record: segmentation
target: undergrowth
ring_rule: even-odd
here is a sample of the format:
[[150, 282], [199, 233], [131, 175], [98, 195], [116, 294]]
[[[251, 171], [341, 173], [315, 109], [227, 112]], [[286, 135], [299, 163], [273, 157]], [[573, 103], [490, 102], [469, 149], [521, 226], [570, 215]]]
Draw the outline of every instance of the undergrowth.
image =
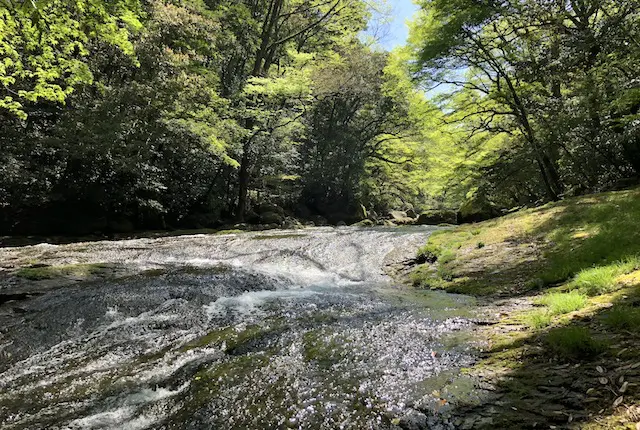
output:
[[591, 358], [605, 351], [606, 349], [606, 343], [595, 338], [589, 329], [582, 327], [570, 326], [572, 327], [564, 327], [553, 330], [548, 333], [545, 338], [545, 342], [553, 352], [565, 358], [578, 359]]

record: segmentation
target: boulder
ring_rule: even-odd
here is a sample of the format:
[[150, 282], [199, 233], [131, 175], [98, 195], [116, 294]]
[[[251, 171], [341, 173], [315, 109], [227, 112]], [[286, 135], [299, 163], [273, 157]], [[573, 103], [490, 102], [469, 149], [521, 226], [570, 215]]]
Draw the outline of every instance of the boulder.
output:
[[366, 219], [351, 225], [355, 227], [373, 227], [375, 224], [372, 220], [368, 219]]
[[471, 223], [484, 221], [499, 216], [501, 214], [497, 207], [491, 203], [484, 193], [476, 193], [462, 205], [458, 212], [458, 221], [461, 223]]
[[255, 209], [256, 212], [261, 216], [265, 215], [263, 214], [268, 214], [275, 213], [283, 217], [284, 217], [284, 210], [280, 207], [274, 204], [267, 202], [263, 202], [258, 205]]
[[283, 228], [288, 229], [300, 229], [304, 228], [304, 225], [298, 220], [294, 218], [290, 217], [286, 217], [283, 224]]
[[294, 210], [294, 214], [299, 217], [303, 219], [309, 219], [311, 218], [313, 214], [311, 210], [309, 207], [302, 203], [300, 203], [295, 206]]
[[458, 224], [458, 215], [456, 211], [450, 210], [431, 210], [423, 212], [419, 215], [417, 220], [417, 224], [422, 225]]
[[406, 212], [402, 211], [390, 211], [389, 213], [389, 217], [394, 224], [401, 225], [412, 224], [414, 221], [414, 219], [409, 217]]
[[410, 209], [406, 211], [407, 216], [414, 219], [418, 217], [414, 209]]
[[318, 215], [312, 217], [311, 220], [314, 224], [316, 226], [325, 226], [329, 225], [328, 220], [322, 216]]
[[284, 221], [284, 217], [282, 214], [275, 212], [266, 212], [260, 214], [260, 222], [263, 224], [274, 224], [280, 226]]

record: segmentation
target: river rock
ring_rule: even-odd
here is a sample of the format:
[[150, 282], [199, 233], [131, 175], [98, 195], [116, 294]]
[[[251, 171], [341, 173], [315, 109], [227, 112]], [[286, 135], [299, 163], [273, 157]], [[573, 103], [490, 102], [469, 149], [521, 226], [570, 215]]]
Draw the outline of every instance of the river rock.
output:
[[366, 219], [351, 225], [355, 227], [373, 227], [375, 224], [372, 220], [368, 219]]
[[457, 224], [458, 218], [457, 212], [450, 210], [429, 210], [421, 213], [417, 220], [417, 224], [422, 225], [428, 225], [451, 224]]
[[284, 221], [284, 216], [276, 212], [265, 212], [267, 213], [262, 213], [260, 216], [260, 220], [262, 224], [277, 224], [279, 227]]
[[314, 224], [316, 226], [326, 226], [329, 224], [327, 219], [325, 217], [318, 215], [311, 217], [311, 220]]
[[402, 211], [389, 211], [389, 216], [394, 223], [398, 225], [402, 225], [411, 224], [414, 222], [414, 219], [409, 217], [406, 212]]
[[303, 229], [304, 225], [298, 220], [294, 218], [290, 217], [286, 217], [283, 224], [283, 228], [288, 229]]
[[283, 217], [284, 217], [284, 210], [280, 207], [277, 205], [267, 202], [263, 202], [256, 207], [256, 212], [261, 216], [265, 215], [263, 214], [268, 214], [275, 213]]
[[399, 426], [404, 430], [422, 430], [427, 428], [427, 419], [426, 415], [417, 411], [413, 411], [408, 414], [402, 417], [399, 422]]
[[458, 219], [460, 223], [471, 223], [484, 221], [499, 216], [500, 212], [496, 206], [492, 203], [489, 200], [484, 193], [476, 193], [473, 197], [469, 198], [461, 207], [458, 212]]

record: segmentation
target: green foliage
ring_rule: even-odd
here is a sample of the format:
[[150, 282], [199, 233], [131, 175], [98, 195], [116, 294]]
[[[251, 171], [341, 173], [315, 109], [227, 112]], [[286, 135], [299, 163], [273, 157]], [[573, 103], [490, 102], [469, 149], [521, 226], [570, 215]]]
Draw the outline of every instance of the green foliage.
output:
[[640, 52], [637, 2], [633, 0], [615, 2], [596, 0], [585, 10], [578, 10], [563, 2], [512, 1], [496, 2], [480, 2], [467, 0], [426, 0], [421, 2], [421, 11], [412, 26], [410, 41], [417, 71], [427, 86], [438, 88], [430, 94], [437, 104], [440, 121], [434, 134], [429, 175], [433, 175], [431, 193], [440, 193], [459, 204], [466, 194], [480, 188], [497, 204], [505, 208], [537, 203], [541, 200], [556, 200], [566, 194], [579, 194], [615, 183], [622, 178], [637, 176], [640, 171], [640, 151], [637, 146], [638, 95], [636, 82], [640, 74], [636, 59]]
[[132, 55], [134, 50], [129, 34], [141, 30], [140, 7], [137, 0], [122, 0], [106, 2], [101, 0], [58, 0], [15, 3], [0, 2], [0, 55], [3, 59], [0, 65], [0, 82], [3, 86], [3, 95], [0, 99], [0, 111], [5, 110], [23, 120], [27, 118], [27, 105], [43, 101], [63, 103], [78, 85], [91, 83], [94, 75], [87, 64], [91, 43], [104, 43], [115, 46], [128, 55]]
[[606, 344], [594, 338], [589, 329], [581, 327], [564, 327], [550, 331], [546, 336], [544, 340], [551, 350], [561, 356], [573, 359], [582, 359], [594, 357], [606, 350]]
[[599, 295], [611, 292], [617, 289], [618, 285], [616, 281], [618, 277], [640, 269], [640, 257], [635, 256], [627, 258], [623, 261], [604, 266], [581, 270], [574, 278], [570, 285], [591, 296]]
[[431, 243], [427, 243], [427, 244], [418, 249], [416, 257], [419, 261], [429, 262], [433, 263], [438, 259], [442, 251], [440, 247]]
[[537, 310], [528, 313], [525, 317], [525, 321], [527, 325], [531, 328], [538, 330], [543, 329], [547, 327], [552, 323], [553, 317], [551, 313], [546, 310]]
[[556, 292], [547, 294], [540, 299], [539, 299], [538, 303], [547, 307], [551, 315], [561, 315], [579, 310], [585, 307], [587, 303], [587, 297], [583, 294], [577, 291], [572, 291], [567, 293]]

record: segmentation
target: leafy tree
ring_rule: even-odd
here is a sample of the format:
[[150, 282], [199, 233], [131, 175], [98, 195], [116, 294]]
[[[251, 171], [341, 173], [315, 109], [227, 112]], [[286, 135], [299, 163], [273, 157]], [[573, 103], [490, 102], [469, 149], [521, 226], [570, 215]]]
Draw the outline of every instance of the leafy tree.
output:
[[140, 8], [137, 0], [121, 0], [106, 2], [99, 0], [73, 0], [27, 1], [2, 0], [0, 4], [0, 80], [0, 110], [23, 119], [27, 118], [28, 108], [26, 104], [44, 101], [63, 103], [78, 85], [92, 83], [93, 77], [86, 60], [90, 53], [89, 44], [96, 40], [116, 46], [127, 54], [133, 54], [133, 46], [130, 40], [131, 33], [141, 29]]

